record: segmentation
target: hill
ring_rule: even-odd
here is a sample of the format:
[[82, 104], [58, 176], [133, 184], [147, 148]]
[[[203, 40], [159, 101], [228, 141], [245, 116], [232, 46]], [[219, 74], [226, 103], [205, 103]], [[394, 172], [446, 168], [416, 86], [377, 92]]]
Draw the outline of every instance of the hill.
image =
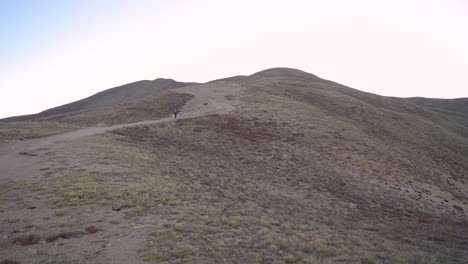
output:
[[87, 111], [96, 110], [107, 109], [117, 105], [139, 101], [158, 94], [164, 91], [194, 84], [195, 83], [189, 83], [177, 82], [171, 79], [166, 79], [160, 78], [152, 81], [145, 80], [131, 83], [103, 91], [84, 99], [64, 105], [43, 111], [37, 114], [0, 119], [1, 122], [29, 121], [33, 120], [35, 121], [49, 119], [53, 116], [58, 116], [68, 114], [76, 114]]
[[452, 114], [464, 114], [465, 118], [468, 113], [468, 98], [448, 99], [434, 99], [418, 97], [409, 98], [410, 101], [418, 105], [423, 106], [435, 111], [442, 112], [448, 112]]
[[[12, 239], [32, 234], [42, 239], [52, 235], [95, 225], [99, 232], [68, 240], [59, 235], [60, 248], [43, 242], [29, 246], [47, 257], [58, 256], [57, 262], [124, 263], [466, 263], [468, 239], [468, 128], [465, 99], [441, 100], [385, 97], [363, 92], [295, 69], [275, 68], [247, 76], [239, 76], [169, 90], [146, 99], [51, 120], [59, 124], [86, 126], [85, 121], [102, 126], [45, 138], [0, 145], [0, 168], [6, 172], [0, 185], [1, 237]], [[10, 256], [14, 253], [26, 263], [34, 262], [36, 255], [5, 239], [0, 255]], [[182, 112], [175, 121], [168, 108], [175, 103], [182, 106]], [[34, 228], [24, 228], [35, 215]], [[119, 211], [111, 211], [119, 203], [123, 206]], [[31, 207], [41, 208], [40, 212], [31, 213]], [[133, 123], [152, 117], [158, 120]]]

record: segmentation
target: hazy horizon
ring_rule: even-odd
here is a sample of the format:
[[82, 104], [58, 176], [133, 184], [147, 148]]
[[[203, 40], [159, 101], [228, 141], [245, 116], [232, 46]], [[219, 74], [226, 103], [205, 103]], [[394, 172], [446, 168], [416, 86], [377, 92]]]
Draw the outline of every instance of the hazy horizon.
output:
[[166, 4], [159, 1], [103, 1], [89, 3], [74, 1], [24, 1], [20, 3], [0, 3], [0, 84], [2, 95], [0, 107], [0, 118], [35, 113], [84, 98], [110, 88], [145, 79], [169, 78], [182, 82], [204, 82], [239, 75], [249, 75], [268, 68], [287, 67], [302, 70], [356, 89], [385, 96], [408, 97], [453, 98], [468, 97], [468, 34], [468, 3], [460, 0], [440, 1], [394, 1], [390, 2], [365, 0], [353, 1], [245, 1], [172, 1]]

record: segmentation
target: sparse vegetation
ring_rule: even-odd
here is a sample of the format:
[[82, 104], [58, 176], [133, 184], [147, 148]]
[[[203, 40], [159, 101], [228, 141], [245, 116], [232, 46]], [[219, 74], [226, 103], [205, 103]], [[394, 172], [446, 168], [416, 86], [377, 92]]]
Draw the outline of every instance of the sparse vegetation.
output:
[[[326, 228], [330, 223], [318, 221], [313, 214], [307, 214], [319, 208], [320, 215], [338, 215], [345, 210], [344, 204], [335, 201], [336, 212], [323, 212], [331, 208], [311, 206], [306, 200], [297, 200], [286, 194], [275, 193], [281, 191], [273, 185], [281, 183], [282, 189], [309, 186], [315, 186], [319, 188], [306, 193], [312, 194], [320, 190], [321, 182], [328, 179], [326, 172], [322, 171], [319, 178], [313, 177], [313, 183], [306, 184], [307, 179], [302, 179], [300, 183], [289, 175], [296, 172], [286, 161], [302, 164], [306, 160], [311, 160], [306, 156], [298, 157], [291, 151], [279, 147], [285, 138], [294, 145], [296, 153], [306, 153], [300, 149], [301, 145], [310, 147], [310, 143], [299, 143], [305, 138], [291, 139], [286, 129], [275, 124], [244, 120], [234, 120], [228, 116], [190, 120], [182, 120], [173, 125], [167, 125], [126, 129], [115, 132], [120, 136], [125, 136], [129, 142], [139, 143], [139, 139], [144, 139], [148, 150], [152, 149], [148, 142], [153, 142], [158, 150], [150, 155], [146, 164], [147, 169], [154, 165], [153, 171], [158, 171], [157, 175], [170, 175], [165, 184], [178, 187], [170, 192], [178, 197], [173, 208], [177, 220], [183, 226], [175, 226], [162, 233], [155, 231], [147, 242], [140, 254], [147, 260], [163, 260], [175, 255], [180, 259], [191, 262], [201, 261], [207, 255], [215, 259], [230, 255], [230, 259], [240, 259], [236, 252], [240, 245], [231, 243], [251, 241], [240, 251], [249, 259], [260, 258], [253, 252], [265, 251], [264, 255], [285, 261], [323, 261], [346, 256], [351, 261], [359, 262], [359, 251], [364, 257], [374, 250], [372, 245], [360, 241], [359, 236], [341, 237], [332, 237], [333, 231]], [[271, 208], [274, 203], [275, 212], [280, 215], [259, 215], [256, 210], [237, 209], [237, 203], [227, 202], [244, 200], [253, 201], [260, 208]], [[326, 233], [308, 236], [307, 224], [298, 222], [299, 219], [313, 221], [318, 228], [328, 230], [330, 239], [324, 239]], [[191, 251], [180, 251], [162, 253], [163, 248], [170, 249], [173, 241], [182, 241], [187, 248], [195, 248]], [[279, 152], [278, 158], [272, 157], [268, 160], [257, 160], [255, 169], [248, 164], [262, 153], [270, 153], [274, 150]], [[341, 189], [325, 189], [329, 191], [350, 193], [350, 183], [340, 184], [335, 186]], [[335, 229], [341, 230], [341, 225], [349, 226], [348, 219], [332, 219]], [[242, 235], [242, 230], [255, 230], [255, 226], [263, 226], [263, 232]], [[415, 256], [408, 254], [416, 249], [410, 247], [403, 247], [400, 252], [408, 252], [406, 260]], [[205, 240], [204, 237], [218, 237], [222, 240]], [[328, 198], [322, 197], [318, 198], [322, 206]], [[237, 239], [224, 241], [231, 233]], [[303, 208], [293, 213], [288, 209], [293, 208]], [[231, 214], [222, 216], [223, 208]], [[398, 258], [395, 256], [386, 256], [389, 260]], [[219, 204], [214, 202], [212, 197], [216, 197]], [[360, 204], [364, 201], [351, 200]], [[393, 238], [385, 243], [392, 244]], [[352, 214], [358, 220], [359, 214]], [[210, 143], [204, 143], [209, 137]], [[139, 165], [134, 167], [145, 168]]]
[[[243, 83], [246, 88], [243, 108], [229, 114], [204, 116], [147, 126], [127, 127], [104, 135], [84, 138], [75, 143], [87, 157], [69, 157], [73, 162], [61, 164], [66, 168], [41, 181], [9, 181], [0, 183], [0, 202], [11, 205], [21, 198], [26, 209], [28, 200], [20, 195], [27, 192], [42, 193], [58, 219], [48, 219], [46, 242], [80, 237], [100, 231], [97, 235], [84, 238], [105, 237], [115, 231], [141, 233], [139, 256], [146, 261], [172, 263], [461, 263], [468, 261], [466, 249], [466, 194], [465, 190], [467, 165], [465, 128], [455, 125], [446, 125], [440, 115], [408, 104], [397, 98], [378, 98], [355, 91], [348, 91], [336, 84], [311, 78], [304, 79], [294, 77], [265, 79], [259, 77]], [[114, 119], [115, 113], [100, 112], [64, 117], [62, 121], [97, 123]], [[130, 104], [120, 108], [137, 114], [134, 120], [124, 116], [114, 122], [134, 121], [151, 116], [154, 110], [145, 104], [142, 109], [130, 109]], [[76, 166], [76, 158], [86, 159], [95, 166]], [[15, 217], [10, 224], [23, 227], [32, 225]], [[120, 201], [119, 210], [112, 210], [112, 201]], [[52, 165], [47, 171], [56, 171]], [[101, 215], [94, 212], [111, 212]]]
[[64, 133], [77, 129], [78, 127], [74, 125], [65, 124], [61, 124], [56, 122], [49, 122], [45, 121], [43, 122], [22, 122], [0, 123], [0, 143], [11, 142], [9, 141], [32, 139], [36, 138], [40, 138]]
[[11, 202], [18, 201], [22, 201], [25, 208], [26, 207], [30, 206], [27, 201], [23, 201], [23, 195], [25, 190], [30, 191], [39, 191], [43, 189], [40, 186], [36, 181], [28, 179], [15, 179], [17, 180], [0, 181], [0, 206]]
[[50, 119], [61, 123], [85, 126], [108, 125], [120, 124], [125, 123], [129, 123], [146, 120], [153, 120], [167, 117], [171, 112], [174, 105], [182, 106], [193, 97], [188, 94], [183, 94], [166, 92], [158, 96], [149, 97], [137, 102], [123, 104], [110, 108], [88, 111], [81, 113], [71, 113], [49, 117]]

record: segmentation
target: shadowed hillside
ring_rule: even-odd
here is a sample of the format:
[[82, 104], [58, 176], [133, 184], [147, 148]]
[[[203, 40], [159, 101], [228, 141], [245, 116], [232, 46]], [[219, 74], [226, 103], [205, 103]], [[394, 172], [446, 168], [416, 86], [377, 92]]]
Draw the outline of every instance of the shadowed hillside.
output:
[[[139, 101], [73, 114], [59, 115], [49, 119], [63, 126], [127, 123], [147, 119], [169, 117], [155, 124], [133, 125], [59, 144], [52, 145], [21, 152], [31, 159], [46, 158], [46, 169], [38, 178], [5, 181], [0, 184], [0, 204], [7, 215], [12, 210], [15, 214], [1, 222], [1, 230], [21, 229], [26, 214], [18, 211], [37, 206], [57, 217], [35, 222], [34, 234], [40, 237], [93, 225], [98, 227], [99, 232], [74, 239], [62, 240], [64, 246], [52, 249], [44, 243], [32, 245], [46, 256], [60, 256], [57, 261], [108, 263], [112, 257], [126, 258], [130, 263], [468, 263], [468, 127], [465, 99], [446, 100], [385, 97], [362, 92], [295, 69], [277, 68], [246, 76], [240, 76], [173, 89]], [[182, 105], [182, 112], [176, 121], [169, 118], [172, 104]], [[21, 246], [4, 241], [4, 252], [23, 252]], [[16, 239], [17, 234], [2, 230], [2, 235]], [[25, 261], [33, 258], [30, 253], [18, 253]], [[120, 211], [111, 211], [117, 201], [122, 205]], [[86, 249], [86, 255], [70, 249], [78, 247]]]
[[415, 98], [407, 98], [412, 102], [417, 105], [421, 106], [425, 108], [441, 114], [445, 118], [460, 124], [466, 127], [468, 126], [468, 98], [448, 99], [437, 99], [423, 98], [417, 97]]
[[435, 99], [416, 97], [414, 98], [409, 98], [409, 100], [418, 105], [423, 106], [435, 111], [440, 112], [444, 112], [452, 114], [464, 114], [464, 117], [467, 117], [468, 113], [468, 98], [450, 99]]

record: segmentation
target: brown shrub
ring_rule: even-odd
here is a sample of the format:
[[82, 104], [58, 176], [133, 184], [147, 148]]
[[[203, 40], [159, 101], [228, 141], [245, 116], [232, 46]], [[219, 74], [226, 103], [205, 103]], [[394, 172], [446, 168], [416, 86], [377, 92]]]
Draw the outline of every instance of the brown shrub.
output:
[[22, 246], [30, 245], [38, 243], [40, 241], [40, 237], [37, 237], [39, 236], [32, 234], [28, 234], [30, 235], [23, 235], [19, 236], [14, 239], [14, 243], [18, 244]]
[[99, 231], [99, 230], [95, 225], [91, 225], [87, 227], [86, 226], [85, 230], [87, 233], [92, 234], [93, 234]]
[[47, 242], [53, 242], [57, 240], [60, 236], [59, 234], [51, 234], [47, 236], [46, 239]]

